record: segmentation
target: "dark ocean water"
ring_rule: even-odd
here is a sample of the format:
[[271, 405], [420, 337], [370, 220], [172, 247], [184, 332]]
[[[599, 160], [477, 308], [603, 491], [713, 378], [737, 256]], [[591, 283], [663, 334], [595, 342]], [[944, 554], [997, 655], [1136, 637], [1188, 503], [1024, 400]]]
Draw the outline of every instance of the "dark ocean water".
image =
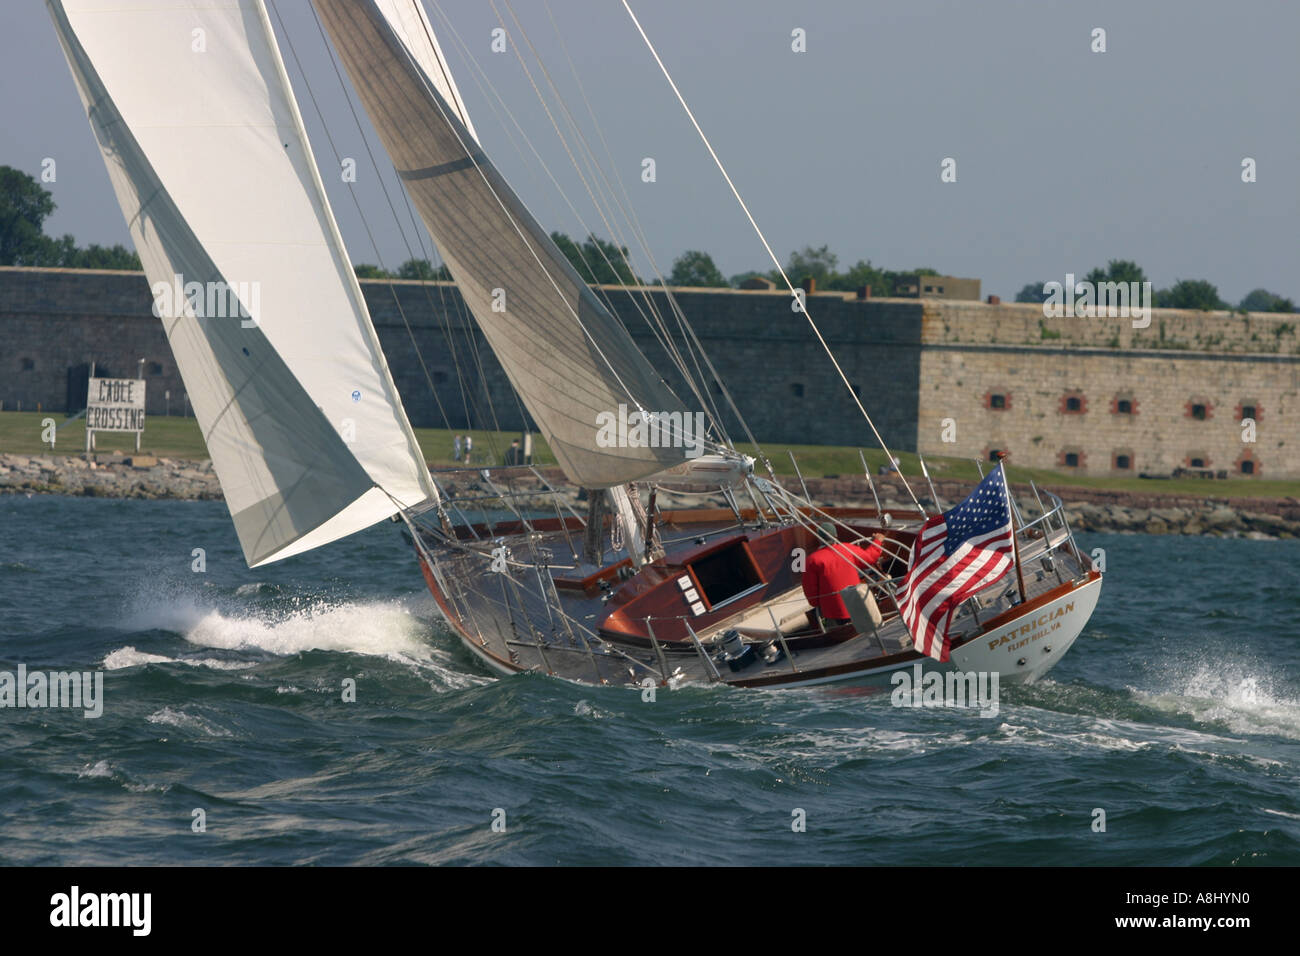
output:
[[[1300, 542], [1082, 535], [1085, 546], [1105, 548], [1108, 575], [1093, 622], [1048, 680], [1028, 688], [1002, 688], [1000, 713], [892, 708], [887, 696], [828, 690], [750, 691], [686, 687], [644, 703], [637, 691], [578, 687], [542, 677], [491, 678], [440, 626], [411, 554], [391, 525], [259, 571], [244, 566], [223, 504], [0, 496], [0, 670], [104, 669], [104, 716], [91, 720], [72, 710], [0, 710], [0, 864], [437, 864], [1298, 864], [1300, 856]], [[191, 571], [194, 548], [206, 549], [206, 573]], [[356, 703], [341, 700], [346, 678], [356, 680]], [[1094, 808], [1106, 811], [1106, 832], [1093, 832]], [[206, 832], [192, 832], [194, 809], [205, 811]], [[806, 832], [792, 831], [795, 809], [806, 811]], [[497, 808], [505, 811], [505, 833], [491, 827]]]

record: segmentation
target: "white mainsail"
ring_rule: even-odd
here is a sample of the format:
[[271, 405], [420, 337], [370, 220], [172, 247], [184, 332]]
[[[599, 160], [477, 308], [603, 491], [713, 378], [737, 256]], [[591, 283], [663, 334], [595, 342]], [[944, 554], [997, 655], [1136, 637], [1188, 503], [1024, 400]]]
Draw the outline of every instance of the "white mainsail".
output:
[[[136, 246], [250, 567], [278, 560], [355, 532], [437, 495], [392, 380], [318, 173], [262, 0], [46, 0]], [[247, 318], [211, 306], [214, 287], [218, 304], [234, 289]], [[179, 286], [201, 290], [197, 298], [156, 293]]]
[[364, 106], [480, 328], [570, 479], [588, 488], [611, 487], [675, 466], [700, 451], [670, 440], [669, 447], [603, 447], [599, 440], [600, 419], [624, 409], [669, 416], [689, 415], [628, 334], [583, 281], [481, 150], [440, 53], [418, 0], [313, 0]]

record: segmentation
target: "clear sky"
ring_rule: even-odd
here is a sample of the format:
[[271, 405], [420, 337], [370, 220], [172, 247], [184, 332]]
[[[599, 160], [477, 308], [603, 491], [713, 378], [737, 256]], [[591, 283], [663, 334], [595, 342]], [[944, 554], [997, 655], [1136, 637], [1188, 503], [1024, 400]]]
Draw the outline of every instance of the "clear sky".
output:
[[[844, 268], [863, 257], [884, 268], [934, 267], [947, 274], [982, 278], [985, 292], [1011, 298], [1027, 281], [1063, 280], [1114, 258], [1135, 259], [1159, 288], [1182, 278], [1208, 278], [1230, 302], [1259, 286], [1300, 301], [1300, 57], [1300, 4], [1290, 0], [1100, 0], [1084, 3], [1043, 0], [632, 0], [632, 5], [782, 261], [798, 246], [829, 244]], [[602, 162], [603, 140], [661, 269], [687, 248], [709, 251], [725, 274], [770, 267], [759, 244], [618, 0], [495, 0], [512, 47], [494, 54], [491, 31], [500, 25], [491, 0], [425, 0], [486, 150], [545, 226], [575, 235], [583, 231], [487, 87], [498, 93], [590, 227], [608, 236], [514, 52], [517, 43], [539, 84], [545, 82], [523, 36], [531, 41]], [[105, 244], [131, 242], [42, 2], [5, 2], [0, 50], [0, 162], [38, 174], [46, 156], [57, 160], [56, 203], [47, 231]], [[352, 260], [396, 266], [418, 247], [381, 146], [364, 118], [355, 124], [306, 0], [270, 0], [284, 53]], [[324, 129], [359, 165], [355, 188], [343, 184]], [[940, 182], [941, 162], [955, 159], [957, 182]], [[378, 185], [383, 175], [398, 206], [395, 220]], [[1256, 161], [1257, 182], [1242, 183], [1242, 160]], [[655, 183], [641, 181], [644, 158], [655, 159]], [[1094, 28], [1105, 29], [1106, 52], [1092, 52]], [[806, 31], [806, 52], [792, 51], [794, 29]], [[377, 253], [366, 235], [358, 203], [379, 244]], [[322, 106], [323, 127], [306, 92], [309, 86]], [[598, 134], [583, 101], [584, 92], [600, 122]], [[366, 156], [367, 142], [384, 168], [381, 174]], [[643, 254], [633, 264], [650, 273]]]

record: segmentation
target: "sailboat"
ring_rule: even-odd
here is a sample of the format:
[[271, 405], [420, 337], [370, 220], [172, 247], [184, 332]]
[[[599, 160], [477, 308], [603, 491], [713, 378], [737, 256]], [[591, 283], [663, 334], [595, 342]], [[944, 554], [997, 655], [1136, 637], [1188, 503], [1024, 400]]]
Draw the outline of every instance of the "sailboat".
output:
[[[917, 664], [1029, 682], [1051, 669], [1077, 639], [1098, 601], [1102, 574], [1075, 541], [1060, 499], [1034, 488], [1034, 508], [1006, 493], [1005, 567], [945, 608], [941, 653], [918, 637], [905, 592], [923, 540], [943, 519], [935, 494], [927, 509], [905, 481], [912, 507], [823, 508], [778, 481], [768, 460], [739, 453], [722, 426], [726, 385], [684, 373], [712, 368], [683, 316], [678, 346], [700, 354], [679, 364], [692, 394], [680, 398], [608, 306], [582, 279], [490, 160], [477, 135], [424, 7], [416, 0], [312, 0], [312, 8], [473, 318], [570, 483], [584, 490], [582, 511], [533, 466], [430, 471], [417, 444], [331, 209], [264, 0], [46, 1], [150, 285], [185, 290], [156, 303], [250, 568], [330, 544], [388, 518], [400, 523], [432, 597], [451, 630], [480, 661], [499, 674], [537, 672], [585, 684], [669, 686], [693, 682], [776, 688], [843, 682], [875, 684]], [[817, 613], [805, 588], [803, 556], [873, 539], [881, 554], [842, 595], [847, 617]], [[231, 315], [211, 308], [211, 290], [238, 290], [251, 280], [260, 291]], [[717, 507], [667, 508], [660, 502], [683, 488], [716, 492]]]

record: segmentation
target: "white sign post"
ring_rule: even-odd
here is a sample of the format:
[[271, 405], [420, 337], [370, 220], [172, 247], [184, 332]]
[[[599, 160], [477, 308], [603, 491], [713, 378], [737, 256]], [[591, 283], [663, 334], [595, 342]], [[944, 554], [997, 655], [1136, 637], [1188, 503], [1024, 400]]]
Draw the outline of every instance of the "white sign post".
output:
[[86, 418], [86, 453], [94, 449], [94, 431], [135, 432], [135, 452], [139, 452], [145, 421], [145, 395], [146, 383], [144, 379], [116, 379], [91, 377], [89, 381]]

